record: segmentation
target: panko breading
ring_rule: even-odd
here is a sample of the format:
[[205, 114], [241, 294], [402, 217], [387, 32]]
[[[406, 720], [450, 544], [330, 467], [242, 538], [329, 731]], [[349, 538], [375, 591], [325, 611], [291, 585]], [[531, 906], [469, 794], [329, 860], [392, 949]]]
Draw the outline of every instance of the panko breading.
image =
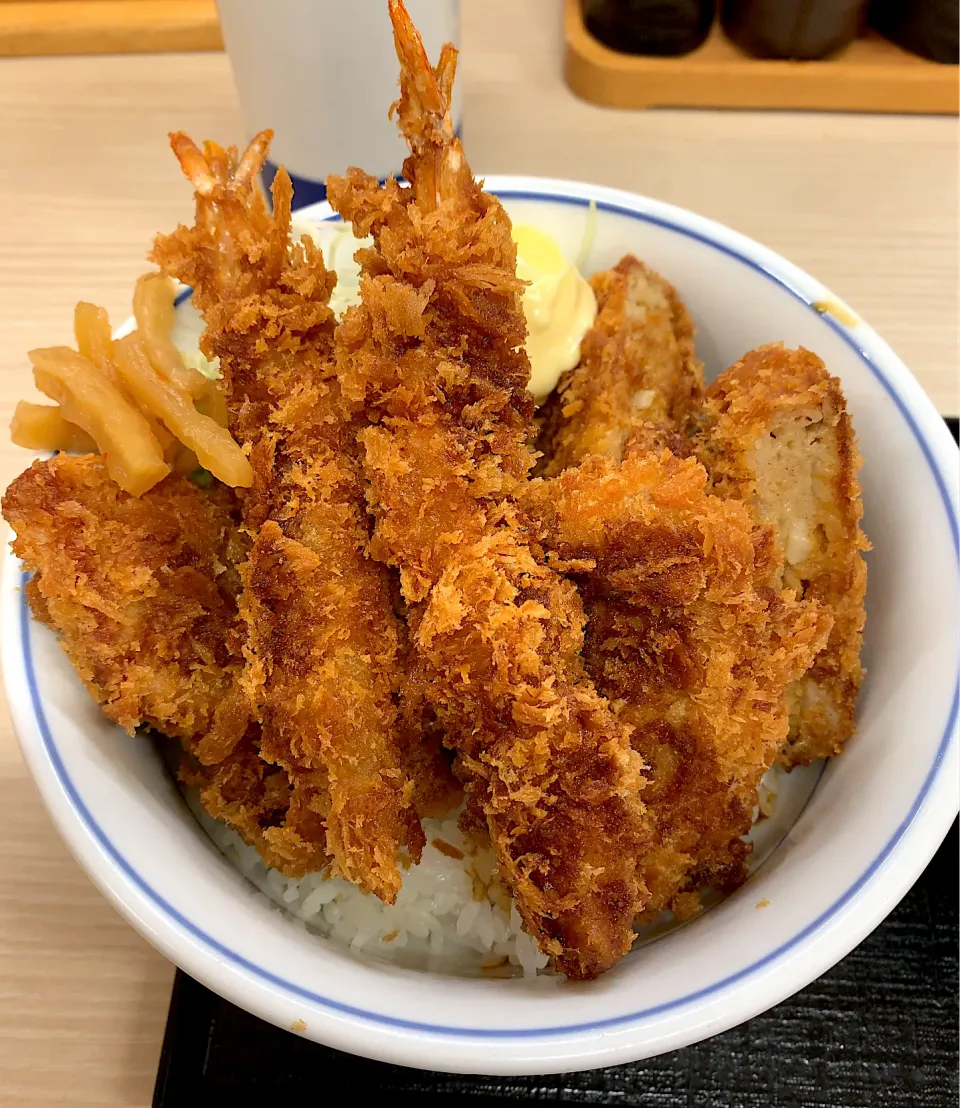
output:
[[189, 756], [181, 775], [201, 788], [201, 801], [211, 814], [226, 821], [287, 876], [299, 876], [326, 863], [322, 825], [300, 803], [285, 772], [257, 758], [258, 727], [251, 726], [249, 708], [241, 689], [243, 626], [236, 607], [239, 581], [235, 566], [245, 553], [237, 533], [238, 510], [233, 492], [218, 484], [205, 492], [187, 479], [170, 476], [138, 498], [120, 490], [98, 456], [59, 456], [35, 463], [11, 484], [3, 499], [3, 516], [18, 535], [12, 547], [32, 575], [26, 590], [34, 616], [54, 630], [78, 674], [107, 716], [132, 734], [142, 724], [181, 741]]
[[741, 839], [750, 829], [760, 778], [773, 763], [787, 732], [786, 685], [805, 670], [826, 640], [831, 620], [818, 606], [774, 587], [775, 565], [770, 528], [755, 528], [744, 506], [706, 493], [707, 474], [694, 459], [677, 459], [668, 451], [617, 461], [594, 456], [556, 478], [532, 483], [523, 499], [548, 548], [578, 570], [589, 615], [584, 658], [599, 691], [621, 706], [620, 719], [633, 727], [632, 742], [648, 767], [643, 795], [654, 843], [641, 857], [640, 870], [651, 895], [644, 914], [648, 920], [667, 907], [684, 916], [697, 908], [694, 893], [708, 886], [729, 890], [745, 879], [749, 846]]
[[272, 215], [255, 184], [271, 136], [257, 135], [243, 159], [208, 142], [203, 153], [184, 135], [172, 135], [173, 148], [196, 189], [196, 225], [157, 239], [152, 256], [166, 272], [190, 284], [206, 325], [200, 344], [208, 357], [218, 358], [226, 390], [232, 432], [248, 449], [254, 472], [253, 488], [241, 498], [243, 521], [253, 539], [240, 604], [247, 626], [245, 686], [262, 728], [260, 756], [285, 768], [310, 809], [324, 818], [328, 850], [340, 874], [392, 904], [402, 883], [397, 859], [404, 848], [417, 859], [424, 843], [403, 755], [397, 703], [404, 630], [393, 609], [387, 571], [366, 556], [368, 527], [353, 427], [341, 412], [333, 347], [334, 317], [328, 303], [335, 281], [311, 238], [296, 244], [290, 234], [291, 183], [283, 169], [274, 180]]
[[229, 757], [213, 765], [205, 765], [193, 757], [184, 757], [178, 775], [187, 786], [196, 788], [202, 805], [209, 815], [229, 825], [256, 849], [268, 866], [274, 867], [288, 877], [297, 878], [321, 868], [329, 861], [325, 853], [326, 827], [322, 816], [311, 807], [313, 792], [300, 778], [293, 778], [281, 767], [264, 761], [260, 754], [260, 726], [253, 723]]
[[373, 556], [398, 567], [409, 614], [414, 674], [456, 754], [457, 771], [467, 787], [468, 823], [487, 830], [504, 880], [529, 931], [563, 971], [575, 978], [592, 978], [622, 957], [634, 942], [633, 921], [647, 899], [635, 862], [644, 844], [641, 766], [627, 732], [584, 674], [579, 652], [584, 612], [573, 585], [548, 567], [525, 533], [513, 500], [531, 465], [532, 412], [523, 310], [509, 219], [498, 200], [482, 191], [469, 168], [447, 112], [457, 53], [448, 45], [433, 70], [401, 1], [389, 3], [401, 70], [400, 125], [412, 148], [403, 170], [411, 188], [355, 171], [327, 181], [331, 204], [375, 245], [360, 252], [362, 304], [347, 311], [336, 334], [344, 398], [370, 423], [360, 434], [374, 520]]
[[123, 492], [109, 476], [101, 457], [60, 455], [36, 462], [11, 483], [3, 498], [3, 516], [18, 535], [12, 547], [33, 575], [27, 591], [36, 616], [54, 629], [82, 680], [109, 718], [131, 733], [142, 724], [185, 740], [200, 739], [204, 760], [217, 761], [228, 753], [246, 731], [249, 715], [239, 687], [242, 635], [229, 578], [227, 551], [235, 525], [233, 496], [223, 489], [204, 492], [186, 479], [170, 477], [139, 498]]
[[745, 502], [758, 519], [774, 526], [783, 560], [782, 583], [803, 597], [816, 599], [834, 617], [830, 639], [807, 673], [789, 689], [790, 734], [781, 759], [786, 766], [802, 764], [838, 754], [855, 729], [855, 704], [864, 673], [859, 659], [865, 618], [866, 563], [861, 553], [870, 547], [861, 530], [862, 504], [857, 474], [861, 461], [839, 381], [830, 375], [819, 358], [805, 349], [791, 350], [779, 344], [755, 349], [714, 381], [706, 394], [702, 426], [696, 440], [698, 454], [707, 468], [718, 493]]
[[634, 433], [648, 424], [670, 431], [685, 432], [703, 391], [703, 367], [695, 355], [693, 322], [672, 284], [629, 254], [611, 271], [602, 272], [589, 279], [598, 301], [598, 316], [581, 343], [581, 363], [562, 377], [557, 389], [541, 411], [542, 428], [538, 444], [545, 457], [543, 473], [552, 477], [592, 453], [621, 460]]

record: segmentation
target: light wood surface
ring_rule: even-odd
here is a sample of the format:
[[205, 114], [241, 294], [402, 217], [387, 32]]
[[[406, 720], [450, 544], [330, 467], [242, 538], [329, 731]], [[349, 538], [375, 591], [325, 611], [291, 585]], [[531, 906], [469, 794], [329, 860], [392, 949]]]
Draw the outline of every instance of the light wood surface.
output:
[[0, 56], [16, 56], [205, 50], [222, 50], [222, 40], [214, 0], [0, 0]]
[[[464, 0], [462, 72], [466, 147], [477, 170], [576, 177], [639, 191], [698, 210], [758, 238], [817, 275], [865, 316], [897, 348], [944, 413], [957, 411], [957, 127], [944, 118], [667, 111], [621, 114], [578, 101], [562, 83], [560, 14], [552, 0]], [[166, 132], [174, 127], [229, 142], [243, 137], [228, 60], [219, 54], [12, 59], [0, 62], [0, 420], [5, 427], [17, 397], [33, 395], [24, 352], [34, 346], [69, 342], [72, 307], [79, 297], [105, 304], [117, 322], [129, 313], [130, 292], [152, 234], [190, 216], [190, 195], [166, 146]], [[173, 970], [101, 900], [57, 839], [24, 769], [4, 711], [0, 729], [0, 1105], [148, 1105], [151, 1093]], [[23, 467], [24, 454], [0, 444], [0, 488]]]
[[724, 36], [718, 21], [702, 46], [683, 57], [653, 57], [630, 55], [609, 49], [586, 31], [581, 13], [581, 0], [565, 0], [566, 76], [571, 88], [579, 95], [595, 103], [621, 108], [669, 107], [765, 108], [927, 113], [958, 113], [958, 67], [939, 64], [915, 56], [876, 34], [864, 35], [834, 57], [821, 61], [798, 62], [793, 60], [752, 58]]

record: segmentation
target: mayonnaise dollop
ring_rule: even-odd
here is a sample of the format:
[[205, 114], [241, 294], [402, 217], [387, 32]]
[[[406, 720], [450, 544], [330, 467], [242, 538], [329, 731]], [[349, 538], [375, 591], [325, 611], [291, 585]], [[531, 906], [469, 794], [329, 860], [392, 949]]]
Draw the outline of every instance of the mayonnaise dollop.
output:
[[[553, 238], [536, 227], [521, 224], [513, 226], [513, 237], [517, 247], [517, 276], [528, 282], [523, 294], [523, 306], [528, 328], [527, 351], [531, 364], [530, 390], [540, 403], [555, 389], [561, 374], [578, 364], [581, 340], [594, 321], [597, 309], [594, 293], [575, 265], [566, 258]], [[293, 231], [297, 237], [307, 234], [320, 246], [326, 265], [337, 273], [338, 280], [329, 304], [338, 318], [350, 306], [359, 302], [360, 271], [353, 257], [357, 250], [372, 243], [371, 239], [357, 240], [344, 224], [336, 222], [314, 223], [294, 220]]]
[[554, 389], [562, 373], [574, 367], [579, 361], [581, 340], [595, 319], [597, 311], [596, 298], [589, 284], [563, 253], [554, 239], [543, 231], [530, 225], [519, 224], [513, 226], [513, 237], [517, 247], [517, 276], [530, 283], [524, 291], [523, 306], [528, 328], [526, 348], [531, 365], [530, 390], [538, 401], [544, 400]]

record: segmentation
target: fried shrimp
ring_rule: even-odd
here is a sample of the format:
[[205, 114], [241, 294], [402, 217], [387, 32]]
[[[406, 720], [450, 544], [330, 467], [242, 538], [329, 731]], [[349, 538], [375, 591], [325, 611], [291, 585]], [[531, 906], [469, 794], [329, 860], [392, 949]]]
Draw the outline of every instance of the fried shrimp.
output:
[[598, 303], [598, 316], [581, 343], [581, 363], [566, 374], [540, 413], [542, 427], [538, 445], [544, 456], [543, 473], [552, 477], [591, 454], [620, 459], [638, 438], [645, 440], [651, 425], [664, 432], [684, 433], [699, 404], [703, 388], [703, 367], [695, 355], [693, 322], [672, 284], [629, 254], [611, 270], [595, 274], [590, 281]]
[[357, 169], [327, 183], [332, 204], [374, 247], [361, 251], [361, 304], [347, 311], [336, 333], [343, 399], [368, 425], [359, 433], [375, 529], [370, 551], [399, 570], [411, 631], [413, 672], [455, 752], [457, 772], [467, 787], [467, 824], [486, 830], [526, 927], [559, 968], [574, 978], [592, 978], [624, 956], [634, 939], [633, 921], [647, 901], [636, 859], [646, 845], [640, 759], [630, 747], [629, 732], [587, 679], [580, 656], [584, 614], [574, 586], [548, 566], [526, 532], [514, 498], [527, 481], [533, 423], [521, 293], [508, 217], [498, 201], [475, 182], [452, 126], [447, 106], [457, 52], [447, 45], [433, 70], [401, 0], [389, 2], [401, 72], [399, 122], [412, 150], [403, 167], [410, 189], [391, 179], [384, 185]]
[[664, 452], [617, 461], [594, 456], [556, 478], [532, 483], [523, 501], [537, 521], [544, 541], [561, 559], [578, 567], [589, 618], [584, 656], [599, 691], [622, 704], [621, 719], [633, 726], [632, 743], [648, 766], [644, 797], [655, 840], [641, 860], [641, 874], [650, 891], [647, 919], [668, 907], [682, 916], [698, 909], [697, 893], [708, 886], [729, 891], [745, 878], [749, 846], [740, 838], [750, 830], [759, 780], [774, 761], [787, 732], [786, 686], [806, 669], [828, 635], [831, 618], [814, 603], [799, 601], [790, 590], [775, 589], [772, 535], [768, 528], [755, 528], [743, 505], [706, 494], [707, 474], [697, 462]]
[[239, 606], [247, 627], [245, 687], [262, 729], [260, 755], [286, 770], [304, 807], [325, 821], [327, 850], [339, 873], [390, 903], [402, 883], [397, 859], [402, 848], [418, 858], [423, 840], [405, 764], [395, 696], [399, 685], [403, 628], [393, 610], [386, 569], [366, 557], [368, 530], [353, 427], [341, 414], [333, 346], [334, 318], [328, 303], [335, 281], [313, 241], [292, 242], [290, 232], [291, 183], [283, 169], [275, 177], [271, 215], [254, 182], [267, 153], [270, 132], [255, 137], [242, 158], [209, 142], [201, 152], [184, 134], [172, 135], [171, 144], [196, 193], [196, 225], [157, 239], [152, 256], [165, 272], [190, 284], [207, 326], [200, 343], [208, 357], [218, 357], [226, 392], [231, 432], [245, 448], [253, 468], [253, 485], [241, 499], [244, 524], [252, 539]]
[[783, 560], [781, 581], [799, 596], [814, 598], [834, 616], [830, 639], [808, 672], [789, 689], [790, 735], [781, 757], [786, 766], [801, 764], [838, 754], [854, 730], [856, 698], [864, 675], [859, 656], [865, 619], [866, 565], [862, 553], [870, 547], [861, 530], [862, 504], [857, 473], [861, 461], [839, 381], [829, 375], [820, 358], [804, 349], [790, 350], [779, 344], [755, 349], [713, 381], [707, 393], [696, 448], [720, 494], [743, 501], [758, 518], [774, 526]]

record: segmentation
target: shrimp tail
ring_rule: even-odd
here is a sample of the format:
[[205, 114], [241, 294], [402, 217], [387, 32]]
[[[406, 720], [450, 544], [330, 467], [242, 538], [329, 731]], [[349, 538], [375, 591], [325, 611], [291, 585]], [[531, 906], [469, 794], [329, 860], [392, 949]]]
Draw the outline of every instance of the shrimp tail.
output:
[[[442, 145], [453, 139], [453, 128], [448, 109], [448, 105], [436, 73], [429, 61], [420, 35], [410, 18], [402, 0], [389, 0], [389, 12], [393, 27], [396, 52], [400, 65], [401, 96], [391, 107], [390, 113], [397, 115], [399, 126], [414, 150], [433, 144]], [[455, 52], [451, 45], [446, 52]]]
[[248, 185], [255, 179], [265, 163], [274, 134], [273, 130], [266, 129], [257, 133], [250, 141], [240, 161], [234, 174], [234, 180], [240, 185]]
[[[224, 147], [207, 140], [202, 149], [184, 132], [170, 133], [170, 144], [183, 172], [195, 190], [197, 201], [196, 241], [189, 251], [173, 236], [158, 236], [150, 257], [168, 274], [177, 269], [181, 280], [195, 288], [194, 303], [204, 311], [224, 295], [239, 296], [244, 288], [248, 293], [255, 284], [278, 279], [287, 259], [290, 246], [290, 219], [292, 192], [290, 177], [281, 166], [273, 181], [274, 213], [272, 217], [255, 180], [266, 160], [273, 132], [265, 129], [255, 135], [241, 157], [236, 147]], [[234, 234], [231, 228], [248, 227], [255, 224], [259, 238]], [[204, 299], [213, 289], [218, 290], [211, 303]], [[254, 254], [249, 253], [250, 244], [255, 244]]]
[[400, 66], [400, 98], [391, 107], [391, 116], [396, 115], [399, 126], [410, 147], [412, 157], [405, 162], [404, 173], [413, 185], [418, 203], [424, 211], [431, 211], [447, 200], [462, 200], [476, 193], [475, 184], [454, 129], [449, 109], [457, 63], [457, 49], [451, 44], [444, 45], [436, 67], [431, 66], [418, 31], [412, 22], [402, 0], [388, 0], [396, 50]]
[[457, 70], [458, 56], [458, 50], [450, 43], [445, 43], [442, 48], [440, 57], [434, 69], [434, 73], [443, 98], [449, 109], [452, 101], [452, 92]]
[[239, 191], [249, 188], [266, 160], [274, 132], [268, 129], [259, 132], [253, 137], [241, 158], [237, 159], [237, 150], [233, 147], [225, 149], [212, 142], [206, 142], [202, 151], [190, 137], [182, 132], [173, 132], [169, 134], [170, 145], [185, 175], [200, 196], [209, 197], [219, 188], [232, 187]]
[[184, 173], [200, 196], [210, 196], [216, 188], [217, 181], [204, 154], [192, 139], [183, 132], [172, 132], [169, 136], [170, 145]]

